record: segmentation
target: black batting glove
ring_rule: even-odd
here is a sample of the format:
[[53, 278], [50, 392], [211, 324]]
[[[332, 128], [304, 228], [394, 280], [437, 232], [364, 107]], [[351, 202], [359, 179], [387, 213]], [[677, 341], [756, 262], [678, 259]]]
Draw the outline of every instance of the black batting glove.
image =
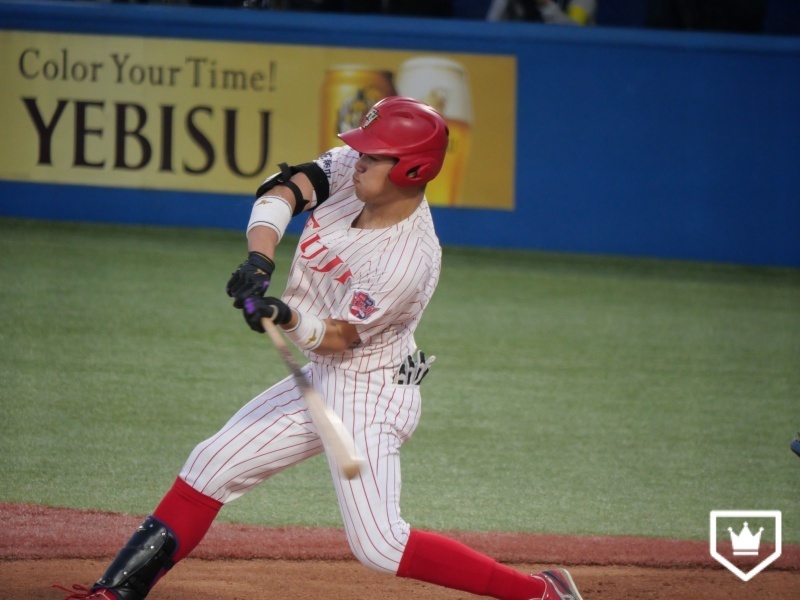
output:
[[244, 300], [251, 296], [263, 297], [267, 290], [275, 267], [274, 261], [257, 252], [250, 252], [247, 259], [237, 269], [231, 276], [226, 287], [227, 294], [234, 299], [234, 308], [242, 308]]
[[285, 324], [290, 322], [292, 317], [292, 312], [289, 306], [279, 299], [272, 297], [251, 296], [244, 299], [242, 309], [244, 318], [250, 328], [259, 333], [265, 333], [261, 320], [266, 317], [271, 320], [277, 325]]

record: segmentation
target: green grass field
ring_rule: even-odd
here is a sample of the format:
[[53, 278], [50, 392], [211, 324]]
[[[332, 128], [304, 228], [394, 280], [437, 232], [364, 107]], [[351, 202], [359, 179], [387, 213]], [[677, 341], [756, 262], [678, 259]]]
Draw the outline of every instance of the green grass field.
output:
[[[800, 461], [787, 446], [800, 425], [800, 270], [445, 248], [441, 284], [417, 332], [418, 343], [438, 360], [423, 386], [424, 407], [421, 425], [403, 450], [403, 517], [419, 528], [625, 535], [707, 539], [709, 510], [782, 510], [784, 543], [800, 543]], [[241, 404], [286, 373], [268, 339], [251, 333], [223, 290], [229, 274], [245, 256], [245, 234], [226, 231], [108, 226], [0, 219], [0, 500], [143, 514], [153, 510], [195, 444], [214, 433]], [[341, 525], [326, 465], [320, 457], [279, 475], [222, 511], [220, 519], [264, 525]], [[282, 292], [295, 240], [283, 244], [272, 293]]]

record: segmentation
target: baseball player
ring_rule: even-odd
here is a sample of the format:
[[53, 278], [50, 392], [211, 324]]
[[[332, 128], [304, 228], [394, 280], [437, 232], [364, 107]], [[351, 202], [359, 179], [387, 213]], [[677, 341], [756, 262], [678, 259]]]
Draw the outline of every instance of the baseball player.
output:
[[[303, 373], [349, 430], [366, 465], [357, 479], [345, 479], [328, 459], [349, 547], [362, 564], [379, 572], [420, 580], [475, 594], [510, 600], [582, 600], [569, 573], [561, 568], [532, 575], [521, 573], [446, 537], [413, 529], [400, 517], [400, 445], [413, 434], [420, 415], [420, 383], [435, 359], [417, 350], [413, 334], [439, 280], [441, 252], [424, 192], [426, 184], [440, 172], [448, 142], [447, 125], [439, 113], [415, 99], [393, 96], [376, 103], [366, 115], [360, 127], [340, 135], [346, 146], [334, 148], [312, 162], [290, 167], [285, 165], [259, 187], [247, 231], [249, 255], [228, 281], [227, 291], [253, 331], [263, 332], [262, 318], [271, 319], [309, 360]], [[195, 447], [170, 490], [91, 589], [75, 584], [69, 598], [137, 600], [144, 599], [154, 584], [201, 541], [221, 508], [280, 471], [324, 451], [296, 381], [289, 376], [249, 401], [215, 435]], [[274, 270], [273, 253], [293, 215], [309, 213], [294, 256], [285, 292], [281, 298], [265, 296]]]

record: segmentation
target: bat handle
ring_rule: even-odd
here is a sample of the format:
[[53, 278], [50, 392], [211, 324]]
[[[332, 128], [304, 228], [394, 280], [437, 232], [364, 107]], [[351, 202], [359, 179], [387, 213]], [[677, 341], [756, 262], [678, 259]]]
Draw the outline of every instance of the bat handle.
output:
[[274, 323], [270, 318], [265, 317], [261, 319], [261, 323], [265, 331], [270, 337], [274, 344], [279, 348], [281, 348], [285, 346], [283, 339], [278, 331], [277, 327]]

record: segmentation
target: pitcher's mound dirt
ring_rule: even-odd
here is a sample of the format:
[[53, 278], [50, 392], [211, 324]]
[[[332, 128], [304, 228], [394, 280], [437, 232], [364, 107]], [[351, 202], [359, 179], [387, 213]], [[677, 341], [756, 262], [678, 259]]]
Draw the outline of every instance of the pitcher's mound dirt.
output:
[[[476, 598], [464, 593], [372, 572], [352, 559], [341, 529], [272, 528], [216, 523], [191, 558], [180, 563], [151, 593], [147, 600], [249, 600], [253, 599], [314, 600], [450, 600]], [[524, 572], [533, 572], [556, 565], [569, 567], [586, 600], [743, 600], [748, 599], [797, 600], [800, 596], [800, 546], [784, 546], [780, 558], [746, 584], [713, 560], [709, 555], [707, 542], [651, 539], [445, 532], [449, 535]], [[86, 585], [98, 578], [144, 516], [0, 503], [0, 597], [4, 600], [59, 600], [67, 594], [49, 586], [56, 583], [69, 587], [74, 581]]]

